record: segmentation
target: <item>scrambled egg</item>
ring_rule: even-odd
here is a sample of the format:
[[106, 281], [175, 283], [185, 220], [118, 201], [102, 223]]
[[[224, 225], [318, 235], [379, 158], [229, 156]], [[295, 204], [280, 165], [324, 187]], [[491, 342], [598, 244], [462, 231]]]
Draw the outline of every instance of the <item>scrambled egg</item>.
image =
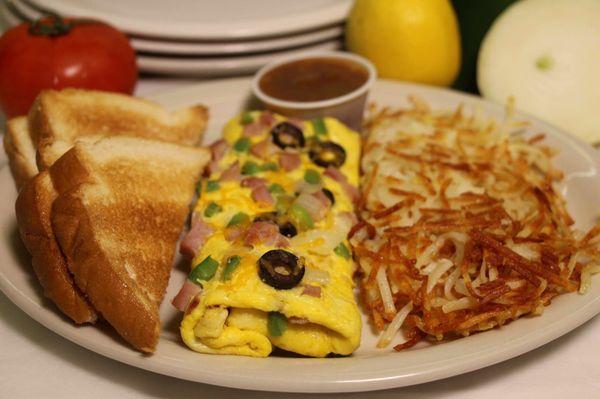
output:
[[[223, 136], [230, 148], [219, 161], [220, 171], [212, 174], [202, 185], [202, 190], [195, 211], [214, 230], [194, 259], [193, 266], [200, 265], [208, 256], [218, 262], [217, 272], [206, 281], [202, 281], [202, 292], [188, 307], [180, 328], [184, 342], [193, 350], [204, 353], [245, 355], [261, 357], [268, 356], [275, 347], [307, 356], [323, 357], [331, 353], [345, 355], [350, 354], [358, 347], [361, 333], [361, 320], [353, 292], [354, 283], [352, 277], [355, 267], [346, 238], [351, 222], [342, 220], [344, 213], [353, 213], [353, 203], [342, 183], [323, 174], [324, 168], [314, 164], [306, 150], [300, 151], [301, 165], [288, 173], [280, 167], [270, 167], [253, 175], [279, 185], [286, 194], [293, 195], [304, 178], [307, 168], [320, 172], [320, 184], [332, 193], [335, 200], [325, 217], [315, 222], [313, 228], [302, 231], [289, 240], [290, 245], [284, 249], [304, 260], [305, 274], [299, 284], [290, 289], [277, 289], [260, 279], [258, 261], [262, 255], [276, 247], [261, 243], [251, 246], [239, 241], [227, 241], [226, 232], [236, 214], [242, 212], [252, 219], [255, 215], [276, 210], [277, 206], [253, 201], [250, 187], [242, 187], [239, 181], [217, 181], [222, 171], [237, 161], [242, 165], [248, 161], [263, 164], [272, 160], [255, 157], [250, 151], [237, 151], [235, 145], [241, 137], [247, 136], [251, 145], [260, 142], [271, 136], [271, 127], [286, 119], [275, 114], [274, 121], [259, 134], [250, 136], [244, 134], [248, 119], [258, 124], [262, 113], [252, 112], [237, 116], [225, 126]], [[358, 185], [358, 168], [360, 149], [360, 136], [333, 118], [325, 118], [318, 133], [310, 121], [303, 122], [301, 127], [305, 138], [309, 140], [319, 135], [321, 140], [331, 141], [343, 147], [346, 154], [346, 161], [338, 168], [352, 186]], [[233, 270], [226, 270], [226, 260], [233, 256], [239, 257], [239, 262]], [[319, 295], [307, 295], [304, 291], [307, 284], [320, 287]], [[220, 209], [208, 218], [206, 209], [216, 203]], [[275, 323], [276, 331], [272, 331], [271, 323]], [[349, 251], [339, 250], [340, 245]], [[275, 322], [271, 318], [277, 316]]]

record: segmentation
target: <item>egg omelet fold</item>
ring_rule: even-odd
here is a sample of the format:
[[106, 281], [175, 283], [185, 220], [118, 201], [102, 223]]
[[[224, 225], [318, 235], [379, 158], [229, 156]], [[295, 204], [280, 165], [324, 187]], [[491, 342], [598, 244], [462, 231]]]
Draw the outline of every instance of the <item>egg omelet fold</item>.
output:
[[[353, 291], [354, 286], [353, 275], [355, 268], [346, 238], [352, 224], [347, 217], [353, 213], [353, 204], [345, 185], [358, 185], [359, 135], [332, 118], [327, 118], [316, 123], [294, 121], [301, 129], [306, 140], [325, 140], [334, 142], [345, 149], [346, 159], [339, 169], [348, 181], [343, 183], [327, 175], [324, 168], [313, 163], [307, 149], [300, 150], [301, 165], [290, 171], [271, 166], [252, 170], [252, 177], [264, 179], [271, 189], [275, 183], [278, 188], [270, 193], [278, 200], [274, 205], [254, 200], [251, 187], [243, 187], [239, 180], [220, 180], [221, 174], [236, 163], [243, 166], [249, 162], [256, 165], [278, 163], [277, 153], [272, 154], [267, 158], [254, 155], [251, 146], [271, 138], [271, 127], [286, 120], [280, 116], [256, 111], [238, 116], [225, 126], [223, 136], [228, 145], [228, 150], [219, 162], [219, 169], [205, 180], [194, 213], [210, 226], [212, 232], [194, 259], [193, 267], [204, 267], [209, 257], [217, 269], [201, 276], [202, 291], [188, 306], [180, 327], [181, 334], [185, 344], [193, 350], [201, 353], [242, 355], [260, 357], [268, 356], [275, 347], [306, 356], [323, 357], [329, 354], [349, 355], [358, 347], [361, 334], [361, 320]], [[260, 279], [258, 259], [268, 251], [280, 247], [260, 242], [250, 246], [242, 237], [231, 239], [231, 231], [241, 227], [237, 224], [239, 214], [246, 215], [241, 225], [264, 213], [282, 213], [280, 195], [284, 199], [297, 197], [299, 187], [303, 187], [307, 169], [319, 172], [319, 186], [329, 191], [335, 199], [325, 216], [308, 228], [298, 228], [298, 233], [290, 239], [285, 249], [303, 260], [305, 272], [300, 283], [289, 289], [278, 289]], [[228, 260], [236, 257], [235, 268], [228, 267]], [[273, 315], [277, 315], [277, 328], [273, 329]], [[269, 123], [263, 123], [268, 117], [273, 118]]]

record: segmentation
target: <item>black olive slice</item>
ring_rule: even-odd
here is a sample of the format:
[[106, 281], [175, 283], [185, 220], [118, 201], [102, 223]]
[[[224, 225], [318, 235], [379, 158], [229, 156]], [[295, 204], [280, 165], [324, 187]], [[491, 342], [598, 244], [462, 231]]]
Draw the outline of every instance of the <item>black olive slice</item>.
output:
[[271, 250], [262, 255], [258, 261], [259, 271], [259, 276], [263, 282], [277, 289], [290, 289], [296, 286], [302, 279], [304, 275], [305, 269], [303, 260], [288, 251], [278, 249]]
[[275, 212], [267, 212], [259, 214], [254, 218], [253, 222], [254, 221], [256, 221], [271, 222], [277, 224], [278, 224], [278, 214]]
[[326, 197], [329, 199], [332, 206], [335, 204], [335, 199], [334, 195], [329, 189], [323, 188], [322, 190]]
[[273, 141], [276, 145], [282, 149], [284, 149], [288, 147], [293, 148], [301, 148], [305, 146], [305, 139], [302, 130], [296, 126], [290, 123], [286, 122], [281, 122], [274, 127], [271, 131]]
[[283, 219], [283, 217], [276, 212], [267, 212], [257, 215], [254, 219], [254, 221], [258, 221], [269, 222], [276, 224], [279, 228], [279, 232], [286, 237], [291, 238], [297, 235], [297, 230], [293, 223], [289, 221]]
[[310, 157], [313, 162], [318, 165], [325, 168], [331, 166], [337, 168], [341, 167], [345, 163], [346, 157], [346, 151], [339, 145], [330, 141], [317, 143], [310, 149], [309, 154]]
[[281, 234], [289, 238], [291, 238], [297, 235], [297, 230], [293, 223], [289, 221], [285, 221], [285, 222], [279, 224], [279, 230]]

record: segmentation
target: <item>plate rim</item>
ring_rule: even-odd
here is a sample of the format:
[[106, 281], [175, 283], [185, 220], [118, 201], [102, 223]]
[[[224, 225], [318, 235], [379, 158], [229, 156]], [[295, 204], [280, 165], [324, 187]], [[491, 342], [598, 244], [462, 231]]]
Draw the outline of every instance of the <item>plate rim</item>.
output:
[[[287, 381], [267, 381], [264, 376], [236, 376], [234, 383], [230, 377], [217, 371], [205, 372], [200, 376], [190, 374], [190, 370], [185, 363], [170, 369], [153, 362], [147, 362], [143, 356], [119, 343], [95, 343], [77, 330], [67, 328], [64, 319], [55, 317], [51, 311], [37, 303], [22, 292], [7, 279], [2, 268], [0, 268], [0, 288], [10, 300], [33, 319], [59, 335], [79, 345], [104, 356], [133, 366], [169, 376], [234, 388], [284, 392], [357, 392], [384, 389], [417, 384], [461, 374], [504, 361], [539, 347], [577, 328], [600, 312], [600, 296], [594, 297], [583, 306], [565, 317], [551, 320], [544, 331], [531, 332], [509, 342], [509, 345], [498, 352], [497, 348], [489, 348], [466, 353], [460, 356], [460, 363], [451, 367], [444, 364], [444, 358], [431, 363], [431, 371], [408, 375], [391, 375], [395, 371], [389, 370], [377, 377], [348, 379], [338, 379], [326, 382], [320, 381], [302, 381], [290, 387]], [[243, 78], [223, 79], [149, 96], [150, 99], [169, 102], [169, 98], [176, 98], [181, 92], [183, 96], [196, 92], [206, 90], [206, 86], [218, 87], [224, 84], [248, 87], [251, 78]], [[477, 103], [482, 102], [493, 107], [502, 107], [475, 96], [453, 90], [434, 88], [429, 86], [394, 82], [380, 79], [376, 85], [390, 85], [409, 90], [431, 90], [457, 94], [461, 97], [468, 96]], [[579, 148], [587, 152], [600, 166], [600, 155], [585, 143], [575, 137], [568, 135], [565, 137]], [[564, 135], [563, 131], [526, 114], [518, 113], [518, 116], [523, 116]], [[0, 170], [0, 176], [9, 175], [8, 166], [3, 166]], [[483, 362], [468, 359], [481, 357], [482, 353], [487, 356]], [[536, 335], [535, 345], [531, 345], [531, 335]], [[301, 359], [302, 362], [309, 362], [316, 359]], [[351, 358], [337, 359], [343, 362]], [[449, 345], [456, 341], [442, 344]]]
[[290, 16], [277, 21], [273, 21], [269, 24], [263, 22], [260, 26], [254, 25], [239, 27], [223, 27], [219, 28], [219, 24], [205, 24], [201, 25], [190, 23], [177, 23], [158, 25], [142, 20], [137, 20], [114, 13], [87, 9], [82, 5], [75, 5], [59, 0], [21, 0], [38, 9], [49, 9], [64, 15], [85, 15], [107, 21], [129, 34], [151, 38], [176, 39], [229, 40], [268, 38], [291, 34], [297, 34], [307, 31], [340, 23], [345, 20], [352, 4], [351, 0], [338, 0], [334, 3], [322, 7], [312, 12], [303, 14], [299, 16]]

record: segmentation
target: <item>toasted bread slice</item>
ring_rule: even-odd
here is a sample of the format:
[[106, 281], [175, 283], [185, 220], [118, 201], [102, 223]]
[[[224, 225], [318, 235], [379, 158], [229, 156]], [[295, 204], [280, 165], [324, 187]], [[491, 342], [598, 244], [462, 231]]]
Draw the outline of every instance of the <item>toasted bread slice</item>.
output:
[[168, 111], [156, 103], [122, 94], [78, 89], [65, 89], [61, 91], [50, 90], [44, 91], [37, 97], [28, 115], [31, 136], [38, 151], [37, 164], [40, 170], [46, 170], [79, 139], [86, 136], [131, 136], [148, 138], [187, 145], [199, 145], [207, 123], [208, 113], [204, 106], [198, 105], [173, 112]]
[[32, 140], [28, 127], [28, 121], [26, 116], [21, 116], [12, 119], [7, 122], [7, 128], [3, 139], [5, 151], [8, 157], [11, 171], [17, 187], [19, 189], [31, 178], [37, 174], [38, 170], [36, 163], [36, 149]]
[[112, 137], [102, 139], [95, 143], [78, 143], [58, 160], [49, 170], [57, 195], [52, 208], [52, 228], [76, 283], [92, 304], [123, 338], [141, 351], [152, 352], [157, 344], [159, 333], [158, 307], [163, 298], [169, 277], [177, 241], [187, 215], [197, 179], [210, 156], [205, 149], [129, 137]]
[[44, 294], [50, 299], [68, 316], [78, 324], [96, 321], [98, 315], [75, 284], [69, 271], [65, 260], [56, 241], [51, 225], [50, 213], [53, 202], [57, 195], [48, 172], [41, 172], [26, 183], [20, 192], [16, 202], [16, 215], [21, 237], [27, 249], [32, 256], [32, 263], [34, 271], [44, 290]]

